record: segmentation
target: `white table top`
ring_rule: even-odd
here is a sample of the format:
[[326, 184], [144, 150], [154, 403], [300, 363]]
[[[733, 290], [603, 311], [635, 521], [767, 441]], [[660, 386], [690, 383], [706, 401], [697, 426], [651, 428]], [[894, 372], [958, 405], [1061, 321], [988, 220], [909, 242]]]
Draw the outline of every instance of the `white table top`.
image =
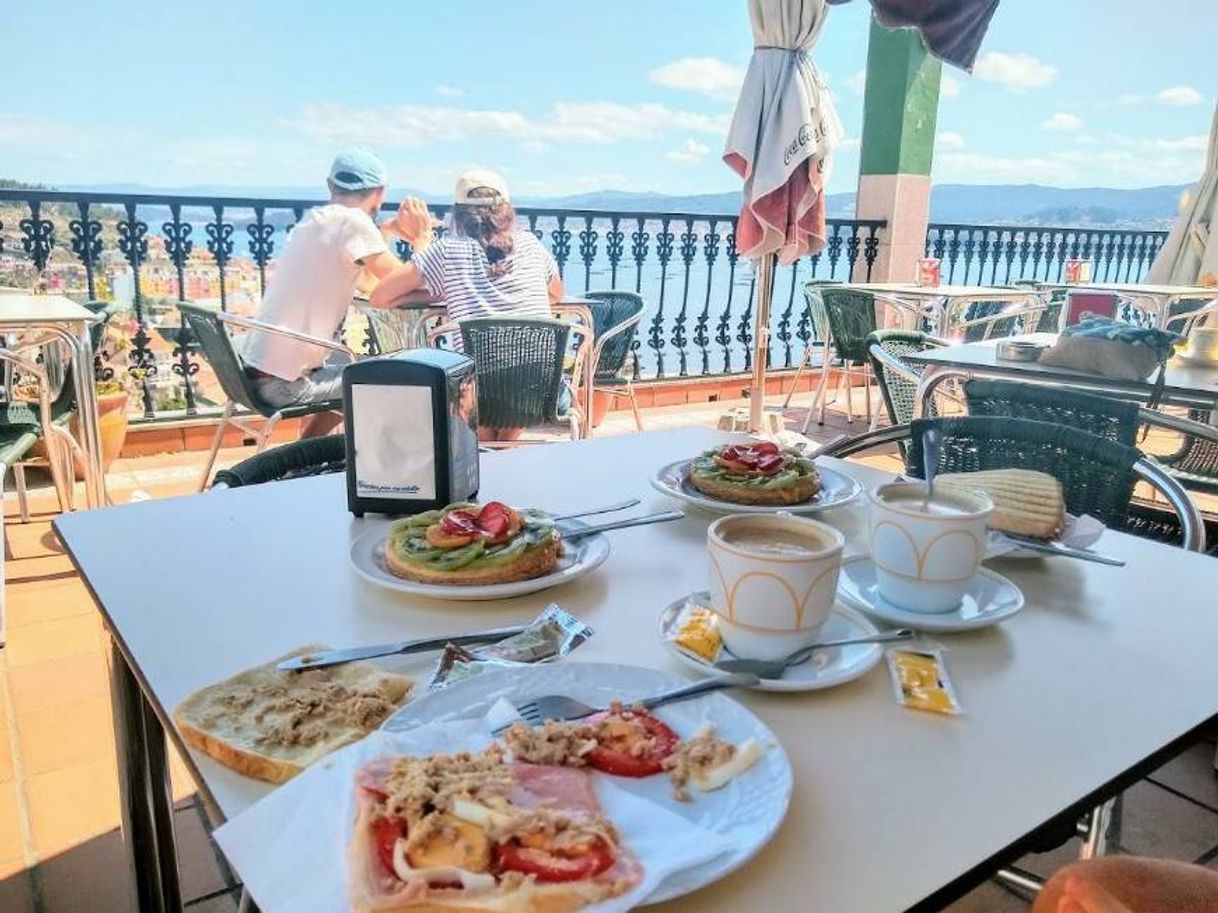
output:
[[99, 318], [89, 310], [65, 297], [57, 295], [1, 295], [0, 300], [0, 328], [11, 329], [32, 325], [51, 323], [92, 322]]
[[848, 283], [845, 287], [892, 295], [931, 298], [991, 298], [997, 300], [1014, 300], [1036, 296], [1036, 290], [1031, 288], [1025, 289], [1006, 288], [980, 285], [960, 285], [946, 284], [935, 286], [924, 286], [911, 283]]
[[1083, 292], [1091, 291], [1106, 292], [1114, 292], [1131, 295], [1139, 295], [1168, 298], [1188, 298], [1209, 299], [1218, 298], [1218, 288], [1197, 286], [1159, 285], [1136, 283], [1118, 283], [1098, 282], [1076, 283], [1046, 283], [1041, 283], [1042, 287], [1062, 289]]
[[[946, 719], [899, 708], [883, 664], [859, 681], [823, 693], [742, 693], [739, 697], [776, 731], [795, 769], [795, 790], [788, 818], [773, 841], [751, 864], [712, 888], [662, 906], [663, 911], [762, 910], [785, 913], [903, 910], [942, 890], [961, 893], [1029, 831], [1110, 783], [1218, 712], [1218, 614], [1212, 602], [1218, 566], [1213, 559], [1110, 532], [1101, 548], [1129, 561], [1123, 569], [1059, 560], [996, 563], [1024, 589], [1029, 607], [1001, 627], [939, 639], [951, 648], [949, 664], [966, 716]], [[682, 672], [654, 636], [658, 614], [668, 602], [706, 584], [705, 517], [611, 533], [614, 553], [597, 572], [562, 589], [496, 603], [437, 603], [380, 591], [360, 581], [347, 565], [348, 542], [368, 524], [346, 514], [343, 476], [328, 476], [66, 515], [55, 524], [159, 708], [172, 709], [188, 692], [311, 640], [353, 645], [526, 621], [553, 599], [592, 625], [598, 633], [573, 656], [575, 660], [629, 662]], [[512, 450], [484, 458], [482, 495], [562, 512], [643, 494], [646, 507], [671, 506], [646, 484], [654, 468], [728, 438], [708, 429], [684, 429]], [[268, 788], [192, 754], [197, 771], [226, 814], [237, 814]], [[821, 514], [848, 534], [848, 554], [862, 551], [862, 506]], [[836, 461], [870, 484], [886, 478], [878, 471]], [[426, 675], [431, 663], [418, 660], [407, 668]]]

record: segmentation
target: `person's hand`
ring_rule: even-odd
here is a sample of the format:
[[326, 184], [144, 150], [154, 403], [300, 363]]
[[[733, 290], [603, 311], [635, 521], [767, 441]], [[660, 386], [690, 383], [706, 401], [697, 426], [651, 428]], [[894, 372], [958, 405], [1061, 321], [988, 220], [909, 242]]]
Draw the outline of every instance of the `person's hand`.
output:
[[1059, 913], [1133, 913], [1128, 907], [1091, 880], [1073, 876], [1067, 878], [1058, 908]]
[[436, 221], [432, 216], [425, 202], [418, 198], [410, 197], [403, 200], [398, 209], [395, 221], [395, 230], [414, 247], [422, 240], [430, 240], [432, 231]]

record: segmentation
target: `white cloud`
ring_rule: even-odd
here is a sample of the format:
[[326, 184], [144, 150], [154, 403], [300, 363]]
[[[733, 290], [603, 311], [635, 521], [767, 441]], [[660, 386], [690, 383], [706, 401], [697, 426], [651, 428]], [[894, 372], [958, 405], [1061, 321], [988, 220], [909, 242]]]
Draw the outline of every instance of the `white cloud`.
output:
[[866, 81], [866, 69], [861, 69], [852, 74], [848, 82], [848, 86], [852, 92], [859, 95], [863, 95], [865, 91]]
[[445, 98], [457, 98], [462, 97], [466, 94], [463, 89], [453, 86], [444, 84], [440, 84], [433, 87], [436, 94]]
[[1080, 130], [1084, 125], [1084, 121], [1076, 115], [1063, 112], [1058, 112], [1041, 122], [1041, 127], [1050, 130], [1065, 132], [1072, 132]]
[[940, 91], [940, 97], [947, 99], [957, 98], [960, 95], [961, 87], [960, 81], [952, 75], [946, 72], [941, 76]]
[[712, 115], [672, 109], [657, 103], [627, 105], [608, 102], [558, 103], [542, 118], [532, 118], [513, 110], [473, 109], [445, 106], [410, 105], [377, 107], [354, 107], [338, 103], [324, 102], [305, 105], [297, 115], [285, 118], [281, 122], [318, 142], [334, 145], [356, 142], [389, 148], [421, 146], [430, 143], [504, 137], [535, 143], [554, 142], [610, 143], [622, 140], [652, 139], [676, 130], [725, 136], [729, 121], [728, 114]]
[[699, 162], [711, 151], [709, 146], [694, 139], [687, 139], [681, 146], [665, 153], [670, 160], [686, 163], [694, 163]]
[[736, 98], [745, 73], [744, 69], [717, 58], [707, 57], [688, 57], [672, 61], [651, 70], [648, 75], [649, 82], [671, 89], [696, 92], [719, 100], [732, 100]]
[[1037, 183], [1055, 185], [1067, 184], [1074, 178], [1075, 170], [1070, 164], [1059, 162], [1048, 156], [996, 156], [977, 153], [951, 151], [935, 157], [934, 178], [935, 182], [984, 183]]
[[993, 51], [982, 54], [975, 64], [974, 75], [980, 79], [1001, 85], [1013, 92], [1022, 92], [1031, 88], [1040, 88], [1053, 84], [1059, 72], [1056, 67], [1025, 53], [1009, 53]]
[[962, 148], [965, 144], [965, 139], [960, 133], [951, 131], [945, 131], [937, 134], [935, 138], [935, 145], [936, 149], [945, 150], [953, 150]]
[[1156, 101], [1164, 105], [1177, 107], [1198, 105], [1204, 103], [1205, 98], [1198, 90], [1190, 86], [1183, 85], [1165, 88], [1155, 95]]

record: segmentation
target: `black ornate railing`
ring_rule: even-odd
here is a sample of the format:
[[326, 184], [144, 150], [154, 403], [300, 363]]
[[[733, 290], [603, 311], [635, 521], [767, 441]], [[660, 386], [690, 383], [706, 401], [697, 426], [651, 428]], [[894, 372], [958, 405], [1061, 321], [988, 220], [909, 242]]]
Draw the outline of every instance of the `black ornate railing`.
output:
[[[132, 316], [125, 363], [138, 383], [143, 416], [193, 414], [205, 407], [197, 348], [173, 303], [179, 300], [211, 300], [224, 309], [253, 311], [290, 229], [317, 200], [119, 194], [0, 189], [0, 258], [11, 253], [8, 281], [30, 286], [41, 279], [78, 297], [113, 299], [129, 305]], [[636, 344], [633, 371], [637, 378], [741, 373], [750, 371], [754, 283], [751, 265], [740, 262], [735, 243], [736, 216], [728, 214], [565, 210], [521, 207], [518, 212], [523, 224], [550, 247], [570, 293], [619, 287], [641, 293], [648, 306]], [[796, 364], [812, 333], [800, 288], [809, 278], [870, 279], [885, 221], [833, 219], [828, 221], [828, 244], [820, 254], [779, 269], [772, 312], [770, 362], [776, 368]], [[398, 242], [398, 255], [409, 257], [409, 246]], [[4, 259], [0, 259], [0, 285], [6, 281]], [[443, 217], [449, 206], [432, 206]]]
[[1167, 236], [1167, 231], [1139, 229], [1106, 229], [1055, 227], [1033, 227], [931, 223], [928, 227], [924, 255], [941, 259], [942, 281], [963, 284], [1003, 284], [1018, 280], [1062, 281], [1065, 261], [1073, 259], [1091, 261], [1093, 282], [1138, 282], [1142, 280]]

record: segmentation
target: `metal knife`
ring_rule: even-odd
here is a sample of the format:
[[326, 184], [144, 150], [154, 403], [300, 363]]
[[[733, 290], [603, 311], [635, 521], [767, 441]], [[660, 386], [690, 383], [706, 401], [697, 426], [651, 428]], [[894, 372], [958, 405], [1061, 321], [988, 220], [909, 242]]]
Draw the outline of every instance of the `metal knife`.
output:
[[560, 536], [563, 540], [568, 541], [601, 532], [638, 526], [667, 522], [684, 518], [685, 514], [679, 510], [670, 510], [652, 514], [572, 528], [568, 527], [558, 527]]
[[1122, 567], [1126, 564], [1124, 560], [1085, 549], [1079, 549], [1061, 544], [1008, 533], [1003, 533], [1004, 536], [1022, 547], [1048, 555], [1054, 555], [1074, 558], [1110, 566]]
[[299, 671], [326, 667], [355, 661], [387, 656], [419, 653], [442, 649], [448, 644], [469, 645], [492, 643], [525, 631], [524, 625], [506, 628], [456, 635], [427, 638], [372, 646], [322, 651], [290, 659], [278, 664], [277, 669], [284, 671]]

